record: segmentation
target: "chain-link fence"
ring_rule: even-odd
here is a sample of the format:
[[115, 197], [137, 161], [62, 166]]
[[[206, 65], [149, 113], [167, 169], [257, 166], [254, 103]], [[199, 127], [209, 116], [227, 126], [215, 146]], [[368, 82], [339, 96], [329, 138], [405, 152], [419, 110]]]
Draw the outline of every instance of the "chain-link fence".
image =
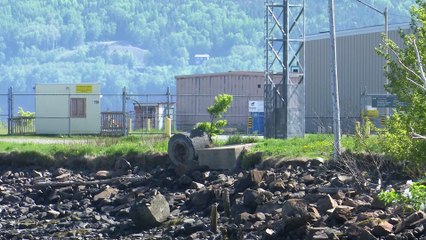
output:
[[1, 134], [15, 135], [34, 134], [51, 134], [56, 135], [91, 134], [124, 135], [131, 133], [145, 133], [164, 128], [164, 118], [168, 116], [173, 119], [174, 109], [173, 96], [168, 92], [160, 94], [128, 94], [124, 87], [122, 93], [87, 93], [71, 92], [72, 87], [66, 86], [67, 92], [50, 91], [27, 93], [15, 93], [11, 87], [7, 93], [0, 93], [0, 118]]
[[[225, 128], [225, 133], [248, 133], [252, 132], [263, 133], [263, 115], [257, 114], [256, 115], [249, 111], [249, 102], [260, 102], [263, 107], [263, 97], [246, 95], [233, 95], [233, 100], [231, 106], [225, 114], [223, 114], [223, 119], [225, 119], [229, 122]], [[192, 128], [199, 122], [207, 122], [211, 121], [210, 115], [207, 111], [208, 107], [214, 104], [215, 95], [205, 94], [180, 94], [176, 96], [176, 106], [175, 123], [178, 130], [187, 130]], [[262, 118], [260, 123], [256, 118]], [[259, 122], [259, 124], [253, 125], [253, 122]]]
[[[88, 134], [123, 135], [131, 134], [160, 133], [164, 130], [165, 117], [172, 119], [172, 131], [185, 131], [193, 128], [199, 122], [211, 121], [207, 108], [214, 104], [215, 95], [203, 94], [171, 94], [168, 89], [165, 93], [151, 94], [138, 94], [128, 93], [125, 87], [118, 93], [76, 93], [71, 91], [73, 84], [66, 88], [68, 92], [51, 92], [15, 93], [11, 87], [7, 93], [0, 94], [1, 112], [1, 122], [4, 127], [3, 134], [13, 135], [32, 134], [41, 134], [64, 135]], [[263, 133], [263, 114], [249, 112], [249, 102], [255, 102], [263, 107], [263, 98], [258, 96], [242, 95], [234, 95], [232, 105], [222, 117], [229, 122], [225, 129], [225, 133]]]

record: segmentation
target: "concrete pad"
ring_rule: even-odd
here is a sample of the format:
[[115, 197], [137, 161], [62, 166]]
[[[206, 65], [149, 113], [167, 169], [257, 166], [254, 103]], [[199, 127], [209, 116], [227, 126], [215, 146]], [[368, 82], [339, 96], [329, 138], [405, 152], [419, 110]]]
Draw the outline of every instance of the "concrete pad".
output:
[[242, 145], [233, 145], [221, 147], [207, 148], [198, 150], [198, 161], [200, 166], [206, 166], [212, 169], [232, 169], [236, 167], [239, 160], [244, 149], [249, 149], [254, 144], [244, 144]]

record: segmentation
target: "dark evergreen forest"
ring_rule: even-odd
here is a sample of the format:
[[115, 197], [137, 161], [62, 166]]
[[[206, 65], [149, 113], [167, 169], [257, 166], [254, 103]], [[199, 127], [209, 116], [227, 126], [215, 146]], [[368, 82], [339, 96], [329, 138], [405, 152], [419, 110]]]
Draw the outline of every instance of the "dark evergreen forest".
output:
[[[4, 93], [10, 85], [18, 92], [32, 92], [35, 83], [70, 83], [101, 82], [103, 93], [119, 93], [122, 87], [126, 86], [132, 93], [153, 93], [164, 92], [167, 86], [173, 87], [175, 75], [245, 70], [263, 71], [264, 17], [264, 0], [19, 0], [0, 0], [0, 91]], [[336, 1], [337, 30], [358, 28], [383, 24], [383, 16], [352, 0]], [[328, 24], [327, 0], [306, 0], [306, 30], [309, 35], [327, 30]], [[415, 0], [364, 0], [380, 9], [389, 6], [391, 23], [409, 22], [409, 9]], [[200, 62], [193, 58], [197, 54], [209, 54], [209, 60]]]

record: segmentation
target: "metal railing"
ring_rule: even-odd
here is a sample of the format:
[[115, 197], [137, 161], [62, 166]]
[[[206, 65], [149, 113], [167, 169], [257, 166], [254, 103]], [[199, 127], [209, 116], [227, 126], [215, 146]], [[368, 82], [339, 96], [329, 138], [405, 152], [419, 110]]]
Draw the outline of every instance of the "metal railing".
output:
[[28, 135], [35, 134], [35, 117], [12, 117], [11, 122], [11, 135]]
[[124, 135], [129, 134], [125, 132], [129, 130], [125, 128], [125, 121], [128, 121], [128, 117], [124, 117], [126, 116], [121, 112], [102, 112], [101, 115], [101, 135]]
[[[62, 128], [58, 134], [65, 134], [72, 135], [75, 128], [74, 124], [87, 124], [73, 117], [68, 113], [70, 106], [70, 97], [74, 95], [84, 98], [83, 94], [55, 93], [18, 93], [9, 88], [7, 93], [0, 93], [0, 121], [2, 125], [7, 127], [7, 135], [21, 135], [36, 134], [40, 121], [50, 122], [54, 125]], [[95, 121], [99, 121], [99, 134], [106, 135], [125, 135], [130, 134], [136, 123], [141, 127], [140, 121], [149, 118], [153, 127], [159, 128], [163, 125], [158, 123], [166, 117], [174, 114], [174, 109], [172, 111], [173, 97], [168, 89], [166, 93], [152, 94], [129, 94], [124, 87], [122, 93], [99, 93], [101, 101], [97, 101], [100, 105], [101, 110], [100, 115], [94, 117]], [[37, 97], [51, 96], [53, 100], [45, 104], [54, 104], [45, 107], [51, 109], [48, 111], [37, 111], [36, 117], [26, 117], [18, 116], [17, 110], [22, 106], [25, 111], [32, 112], [36, 112], [36, 104], [38, 110], [42, 110], [43, 105], [37, 105]], [[161, 109], [161, 113], [157, 112], [150, 115], [146, 115], [145, 107], [156, 106], [156, 110]], [[93, 97], [94, 93], [84, 94]], [[138, 107], [143, 109], [136, 113]], [[88, 111], [87, 114], [92, 114]]]

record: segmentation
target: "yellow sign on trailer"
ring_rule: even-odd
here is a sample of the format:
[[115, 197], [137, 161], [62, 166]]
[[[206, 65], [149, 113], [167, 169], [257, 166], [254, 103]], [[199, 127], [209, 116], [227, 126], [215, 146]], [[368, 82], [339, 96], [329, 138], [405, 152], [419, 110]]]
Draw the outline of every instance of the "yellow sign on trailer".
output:
[[89, 85], [85, 84], [87, 85], [76, 85], [76, 93], [93, 93], [93, 85]]

